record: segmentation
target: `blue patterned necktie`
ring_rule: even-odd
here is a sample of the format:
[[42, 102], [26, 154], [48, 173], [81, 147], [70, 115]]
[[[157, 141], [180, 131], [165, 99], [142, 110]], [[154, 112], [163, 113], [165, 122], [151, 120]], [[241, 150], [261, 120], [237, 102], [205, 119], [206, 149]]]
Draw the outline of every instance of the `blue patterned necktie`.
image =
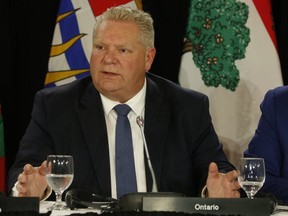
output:
[[114, 109], [118, 115], [116, 125], [116, 175], [117, 195], [118, 199], [123, 195], [128, 193], [137, 192], [137, 186], [135, 170], [132, 141], [131, 128], [129, 120], [126, 115], [132, 110], [129, 106], [125, 104], [121, 104], [114, 107]]

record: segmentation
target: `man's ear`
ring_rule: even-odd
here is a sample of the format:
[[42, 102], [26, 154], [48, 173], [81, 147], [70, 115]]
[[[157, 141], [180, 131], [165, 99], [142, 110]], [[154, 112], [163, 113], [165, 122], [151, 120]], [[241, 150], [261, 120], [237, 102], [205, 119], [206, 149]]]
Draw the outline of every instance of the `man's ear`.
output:
[[145, 59], [145, 71], [149, 71], [153, 62], [154, 58], [155, 58], [156, 50], [155, 48], [149, 48], [148, 50], [147, 48]]

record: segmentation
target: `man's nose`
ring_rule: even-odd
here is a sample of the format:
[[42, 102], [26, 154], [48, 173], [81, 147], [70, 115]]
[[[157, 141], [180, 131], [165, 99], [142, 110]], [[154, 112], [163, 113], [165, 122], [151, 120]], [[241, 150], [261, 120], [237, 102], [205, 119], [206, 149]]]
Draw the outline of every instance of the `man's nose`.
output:
[[116, 58], [115, 53], [114, 51], [110, 51], [108, 50], [105, 55], [104, 58], [104, 62], [108, 64], [111, 64], [116, 62]]

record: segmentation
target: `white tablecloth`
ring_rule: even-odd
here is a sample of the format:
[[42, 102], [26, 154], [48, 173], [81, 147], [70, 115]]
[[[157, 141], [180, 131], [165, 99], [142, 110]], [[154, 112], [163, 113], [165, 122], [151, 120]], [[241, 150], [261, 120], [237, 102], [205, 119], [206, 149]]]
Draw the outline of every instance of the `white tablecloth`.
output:
[[[63, 210], [53, 210], [51, 214], [51, 216], [60, 216], [69, 215], [73, 213], [82, 214], [84, 214], [90, 212], [96, 213], [100, 213], [100, 211], [95, 209], [85, 208], [86, 209], [82, 209], [70, 210], [71, 209]], [[49, 208], [55, 203], [51, 201], [43, 201], [41, 202], [40, 203], [40, 213], [47, 213]]]
[[275, 212], [275, 213], [271, 215], [273, 216], [288, 216], [288, 211], [280, 211], [279, 212]]
[[288, 206], [280, 206], [282, 205], [278, 206], [278, 211], [277, 211], [272, 215], [275, 216], [288, 216]]

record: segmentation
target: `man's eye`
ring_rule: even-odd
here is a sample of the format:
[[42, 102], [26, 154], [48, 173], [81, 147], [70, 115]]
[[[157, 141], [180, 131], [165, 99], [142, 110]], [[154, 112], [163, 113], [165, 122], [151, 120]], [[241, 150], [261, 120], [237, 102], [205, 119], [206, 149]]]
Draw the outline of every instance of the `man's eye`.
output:
[[100, 45], [96, 45], [95, 48], [95, 49], [100, 50], [104, 50], [104, 47]]
[[126, 49], [123, 48], [119, 50], [121, 51], [119, 52], [124, 53], [128, 53], [129, 52], [128, 49]]

